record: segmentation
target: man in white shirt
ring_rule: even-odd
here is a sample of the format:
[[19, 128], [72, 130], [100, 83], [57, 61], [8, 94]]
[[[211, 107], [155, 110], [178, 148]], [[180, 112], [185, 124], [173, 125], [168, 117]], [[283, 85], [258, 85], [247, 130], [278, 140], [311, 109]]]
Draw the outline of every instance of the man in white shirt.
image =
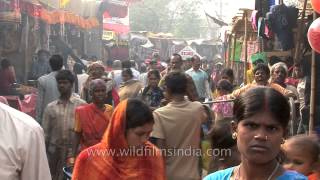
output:
[[141, 64], [140, 71], [141, 69], [141, 75], [140, 73], [139, 78], [138, 80], [143, 84], [143, 88], [144, 87], [148, 86], [148, 79], [147, 75], [148, 73], [147, 68], [145, 64]]
[[133, 73], [133, 79], [138, 80], [140, 75], [140, 72], [135, 69], [135, 61], [133, 60], [129, 60], [131, 61], [125, 60], [127, 61], [122, 61], [122, 69], [131, 69], [131, 70]]
[[115, 88], [118, 89], [119, 89], [120, 86], [122, 82], [122, 65], [120, 60], [115, 60], [113, 63], [113, 70], [109, 73], [108, 74], [108, 78], [113, 80], [115, 84]]
[[38, 123], [31, 117], [4, 104], [0, 103], [0, 115], [1, 119], [0, 124], [0, 177], [1, 180], [51, 180], [51, 176], [50, 173], [45, 149], [44, 134], [42, 129]]

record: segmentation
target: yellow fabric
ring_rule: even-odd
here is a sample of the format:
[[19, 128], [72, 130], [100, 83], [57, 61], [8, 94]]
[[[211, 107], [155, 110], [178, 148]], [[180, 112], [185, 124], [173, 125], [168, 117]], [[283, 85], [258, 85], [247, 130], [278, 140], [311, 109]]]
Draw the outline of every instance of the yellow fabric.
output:
[[247, 80], [247, 84], [251, 84], [254, 80], [254, 76], [253, 71], [254, 70], [251, 69], [247, 70], [246, 75]]
[[64, 8], [70, 1], [71, 0], [60, 0], [60, 8]]
[[211, 148], [211, 144], [209, 140], [202, 140], [201, 143], [201, 148], [203, 153], [202, 154], [202, 168], [208, 171], [210, 166], [210, 163], [212, 159], [211, 155], [210, 155], [206, 152], [210, 152], [209, 149]]
[[215, 98], [219, 97], [219, 95], [217, 89], [215, 89], [212, 93], [212, 94], [213, 99], [217, 99]]

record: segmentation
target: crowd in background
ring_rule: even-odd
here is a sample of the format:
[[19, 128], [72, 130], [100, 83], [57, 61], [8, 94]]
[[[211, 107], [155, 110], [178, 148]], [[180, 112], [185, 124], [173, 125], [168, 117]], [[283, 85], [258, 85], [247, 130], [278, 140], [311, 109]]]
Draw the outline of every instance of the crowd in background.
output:
[[[119, 179], [140, 179], [197, 180], [209, 173], [205, 180], [226, 179], [306, 179], [319, 178], [320, 166], [320, 148], [317, 136], [293, 135], [307, 133], [308, 127], [308, 80], [306, 76], [308, 69], [307, 64], [292, 64], [275, 57], [270, 58], [268, 62], [257, 60], [247, 72], [247, 84], [235, 84], [235, 71], [224, 66], [221, 59], [209, 60], [194, 56], [186, 61], [178, 54], [174, 54], [166, 61], [162, 61], [158, 54], [154, 54], [151, 58], [140, 64], [133, 60], [115, 60], [112, 65], [100, 61], [94, 56], [90, 59], [82, 59], [82, 64], [70, 60], [68, 71], [64, 66], [63, 58], [59, 55], [51, 55], [41, 50], [32, 66], [29, 79], [37, 79], [37, 97], [35, 122], [29, 117], [6, 106], [7, 102], [2, 98], [0, 106], [1, 116], [12, 122], [0, 127], [6, 128], [6, 136], [14, 146], [25, 138], [24, 147], [12, 150], [5, 148], [9, 153], [8, 157], [19, 156], [19, 158], [4, 161], [0, 167], [0, 177], [16, 177], [25, 175], [26, 179], [47, 179], [62, 180], [66, 173], [63, 169], [71, 166], [72, 179], [78, 180]], [[16, 82], [14, 68], [6, 58], [1, 61], [0, 80], [0, 95], [20, 95], [13, 89]], [[162, 150], [176, 150], [189, 148], [205, 152], [209, 149], [230, 149], [232, 154], [212, 156], [206, 154], [187, 156], [163, 155]], [[118, 153], [122, 149], [133, 149], [140, 148], [152, 150], [152, 155], [137, 156], [135, 152], [129, 156], [107, 155], [93, 155], [89, 153], [111, 149]], [[292, 134], [288, 133], [293, 118], [297, 119], [297, 128]], [[31, 166], [36, 169], [20, 167], [17, 174], [11, 168], [15, 164], [23, 166]], [[24, 158], [34, 160], [29, 164], [25, 163]], [[296, 117], [292, 117], [292, 110], [297, 112]], [[295, 106], [289, 105], [290, 100]], [[0, 142], [0, 147], [6, 144]], [[34, 148], [29, 143], [35, 144]], [[25, 135], [20, 131], [26, 131]], [[35, 147], [39, 152], [35, 153]]]

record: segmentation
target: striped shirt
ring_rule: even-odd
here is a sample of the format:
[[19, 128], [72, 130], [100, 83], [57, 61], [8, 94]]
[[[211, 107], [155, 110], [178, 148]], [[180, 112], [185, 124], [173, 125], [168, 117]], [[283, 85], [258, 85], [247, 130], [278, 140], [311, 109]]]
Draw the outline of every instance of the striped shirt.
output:
[[48, 104], [47, 108], [45, 109], [43, 121], [43, 127], [45, 134], [45, 138], [47, 146], [49, 144], [56, 145], [61, 147], [64, 145], [71, 145], [72, 143], [72, 139], [71, 139], [74, 127], [75, 111], [76, 108], [81, 105], [86, 104], [83, 100], [75, 96], [72, 96], [69, 101], [65, 104], [59, 99]]

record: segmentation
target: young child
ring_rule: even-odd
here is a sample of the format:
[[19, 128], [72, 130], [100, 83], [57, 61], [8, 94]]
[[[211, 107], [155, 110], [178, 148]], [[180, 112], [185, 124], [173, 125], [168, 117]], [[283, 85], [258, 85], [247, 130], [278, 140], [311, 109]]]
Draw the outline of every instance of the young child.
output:
[[319, 162], [320, 148], [318, 140], [316, 136], [299, 135], [291, 137], [287, 140], [283, 146], [284, 154], [285, 152], [286, 159], [283, 165], [285, 169], [289, 170], [293, 170], [305, 175], [305, 176], [309, 176], [309, 180], [314, 178], [315, 179], [320, 179], [319, 172]]
[[[219, 121], [216, 121], [212, 128], [210, 130], [209, 134], [211, 141], [211, 148], [215, 151], [220, 152], [217, 154], [210, 155], [212, 155], [212, 159], [210, 164], [209, 173], [235, 166], [240, 164], [240, 155], [237, 148], [237, 144], [236, 140], [232, 137], [231, 126], [232, 119], [230, 118], [225, 118]], [[227, 150], [229, 151], [224, 151]]]

